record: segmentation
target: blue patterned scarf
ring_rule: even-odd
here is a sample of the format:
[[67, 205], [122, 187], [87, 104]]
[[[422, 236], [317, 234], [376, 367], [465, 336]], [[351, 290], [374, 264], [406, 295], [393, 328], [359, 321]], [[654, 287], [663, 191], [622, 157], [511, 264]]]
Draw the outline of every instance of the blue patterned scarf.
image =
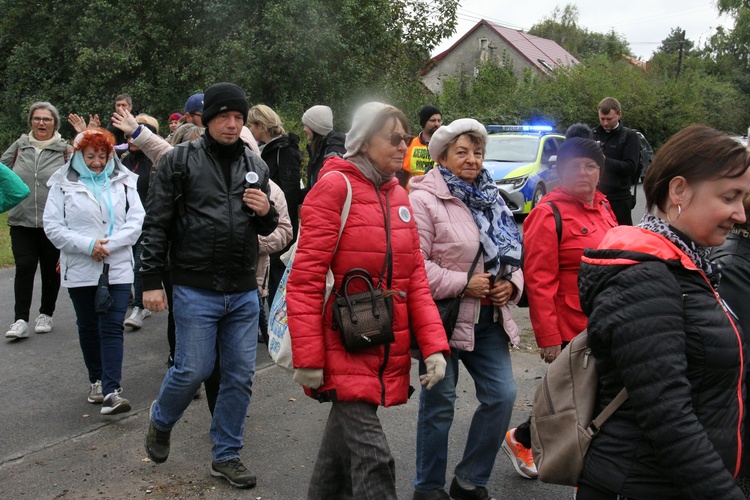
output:
[[485, 272], [496, 276], [502, 271], [505, 276], [521, 267], [523, 251], [520, 233], [512, 214], [502, 198], [494, 181], [486, 169], [482, 169], [474, 183], [470, 185], [457, 177], [441, 165], [439, 170], [452, 195], [461, 201], [468, 207], [479, 230], [481, 243], [484, 250], [484, 262]]

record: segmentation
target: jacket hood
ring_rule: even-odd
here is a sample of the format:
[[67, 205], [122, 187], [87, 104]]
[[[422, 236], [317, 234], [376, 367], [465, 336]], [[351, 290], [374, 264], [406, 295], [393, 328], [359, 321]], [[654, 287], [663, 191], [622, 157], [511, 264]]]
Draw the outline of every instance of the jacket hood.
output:
[[293, 146], [298, 147], [300, 140], [299, 136], [290, 132], [288, 135], [281, 135], [275, 138], [274, 138], [263, 146], [263, 152], [272, 151], [286, 147]]
[[578, 279], [579, 293], [583, 312], [589, 315], [593, 309], [593, 302], [596, 297], [612, 278], [625, 269], [638, 264], [646, 262], [660, 261], [672, 266], [679, 266], [692, 271], [700, 271], [689, 257], [670, 241], [662, 236], [642, 228], [630, 226], [618, 226], [608, 231], [597, 250], [588, 249], [584, 251]]
[[[347, 160], [336, 156], [332, 156], [327, 158], [318, 176], [318, 180], [322, 179], [328, 172], [335, 171], [340, 171], [353, 177], [362, 182], [373, 185], [371, 181], [365, 177], [363, 173], [353, 164]], [[381, 190], [385, 189], [392, 190], [398, 185], [398, 180], [394, 178], [380, 186]]]
[[[55, 142], [45, 149], [47, 150], [64, 152], [68, 150], [68, 142], [62, 138]], [[30, 140], [29, 134], [23, 134], [18, 141], [19, 148], [32, 147]]]
[[415, 177], [410, 180], [410, 192], [420, 191], [424, 191], [437, 197], [443, 199], [447, 199], [452, 197], [449, 189], [437, 166], [424, 175]]
[[[129, 188], [136, 189], [138, 175], [133, 173], [123, 165], [119, 158], [115, 154], [114, 159], [115, 166], [110, 176], [110, 181], [118, 181], [122, 179]], [[72, 168], [72, 156], [71, 159], [54, 173], [47, 182], [47, 186], [51, 187], [57, 184], [65, 182], [78, 182], [78, 173]]]
[[346, 134], [338, 132], [333, 131], [326, 135], [324, 139], [324, 143], [328, 146], [336, 146], [345, 147]]

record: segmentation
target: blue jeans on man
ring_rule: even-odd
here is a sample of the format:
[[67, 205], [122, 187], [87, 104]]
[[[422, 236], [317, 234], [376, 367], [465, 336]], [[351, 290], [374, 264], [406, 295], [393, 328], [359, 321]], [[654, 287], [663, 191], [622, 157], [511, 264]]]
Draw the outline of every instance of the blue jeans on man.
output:
[[174, 313], [176, 328], [176, 346], [173, 366], [167, 372], [151, 415], [154, 428], [169, 432], [182, 416], [203, 381], [213, 372], [218, 348], [221, 360], [221, 383], [212, 420], [210, 434], [214, 444], [212, 451], [214, 462], [223, 462], [238, 457], [243, 444], [244, 423], [252, 392], [252, 384], [255, 370], [258, 333], [259, 302], [256, 290], [228, 293], [177, 285], [173, 289]]
[[123, 323], [126, 312], [130, 294], [130, 284], [116, 284], [109, 286], [109, 293], [113, 300], [112, 304], [106, 313], [100, 315], [96, 311], [96, 303], [95, 299], [97, 287], [92, 286], [69, 288], [69, 292], [76, 315], [80, 346], [88, 373], [90, 384], [101, 379], [102, 391], [105, 396], [114, 392], [121, 387], [123, 352]]
[[[445, 378], [429, 391], [423, 388], [420, 395], [417, 434], [417, 459], [414, 486], [417, 492], [429, 492], [444, 489], [446, 477], [449, 432], [453, 421], [460, 360], [474, 380], [479, 405], [472, 419], [462, 459], [455, 469], [455, 475], [465, 482], [482, 487], [487, 485], [511, 417], [516, 395], [516, 386], [513, 376], [509, 348], [509, 340], [501, 323], [493, 322], [493, 307], [482, 305], [479, 321], [474, 330], [475, 342], [473, 352], [452, 349], [452, 355], [447, 360]], [[419, 368], [420, 374], [427, 372], [424, 363], [421, 359]]]

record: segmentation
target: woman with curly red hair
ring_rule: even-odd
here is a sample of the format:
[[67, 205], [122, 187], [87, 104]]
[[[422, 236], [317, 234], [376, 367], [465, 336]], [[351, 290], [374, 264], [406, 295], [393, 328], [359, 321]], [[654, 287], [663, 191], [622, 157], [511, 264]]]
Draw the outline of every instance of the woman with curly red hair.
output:
[[[94, 404], [102, 404], [101, 415], [115, 414], [130, 411], [130, 402], [121, 396], [121, 381], [123, 350], [123, 323], [134, 278], [132, 247], [139, 237], [144, 217], [144, 210], [137, 191], [137, 176], [124, 167], [114, 154], [114, 137], [104, 129], [87, 129], [75, 138], [72, 158], [49, 179], [50, 192], [44, 213], [44, 227], [48, 238], [60, 251], [60, 268], [62, 287], [67, 287], [76, 313], [80, 344], [91, 384], [87, 401]], [[106, 264], [109, 268], [109, 293], [112, 299], [111, 304], [105, 311], [97, 310], [96, 298], [97, 284]]]

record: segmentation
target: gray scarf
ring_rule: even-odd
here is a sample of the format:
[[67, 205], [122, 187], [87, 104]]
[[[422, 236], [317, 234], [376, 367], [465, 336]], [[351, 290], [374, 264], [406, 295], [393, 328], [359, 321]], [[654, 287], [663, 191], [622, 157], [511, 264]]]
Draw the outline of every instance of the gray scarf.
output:
[[385, 173], [371, 161], [369, 157], [364, 154], [358, 153], [347, 158], [347, 160], [356, 166], [364, 176], [374, 184], [378, 188], [395, 177], [395, 173]]

